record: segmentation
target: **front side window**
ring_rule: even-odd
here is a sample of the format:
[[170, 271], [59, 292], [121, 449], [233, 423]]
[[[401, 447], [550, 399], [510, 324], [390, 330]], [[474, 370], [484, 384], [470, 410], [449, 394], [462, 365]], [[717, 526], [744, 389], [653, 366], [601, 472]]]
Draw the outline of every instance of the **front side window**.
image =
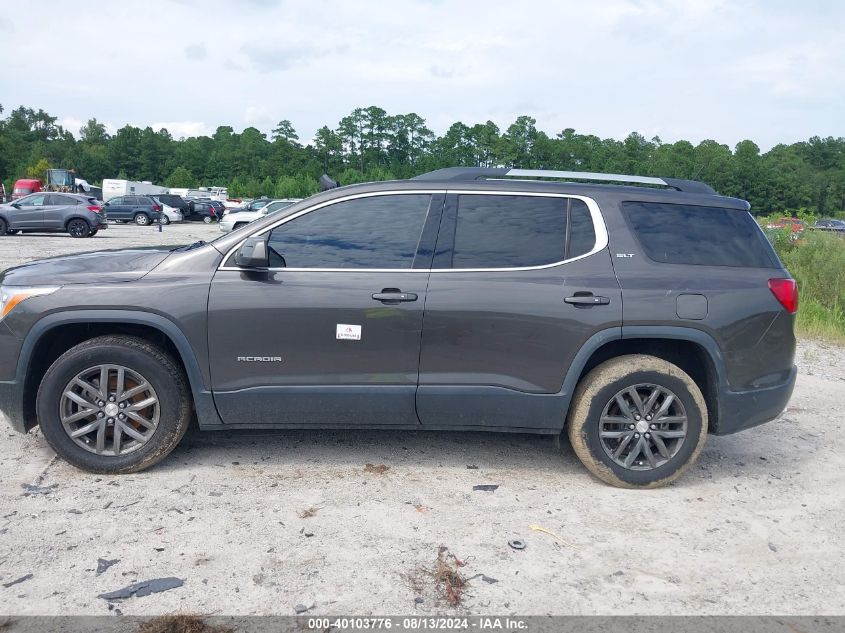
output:
[[305, 214], [277, 227], [271, 232], [268, 243], [270, 251], [270, 266], [275, 268], [408, 269], [412, 267], [418, 244], [431, 199], [430, 194], [403, 194], [365, 197], [336, 203]]
[[[515, 195], [471, 195], [458, 195], [458, 201], [452, 267], [459, 269], [523, 268], [553, 264], [590, 252], [595, 245], [596, 237], [591, 214], [584, 201], [562, 197], [525, 196]], [[567, 252], [567, 225], [572, 229]]]
[[43, 205], [46, 197], [45, 194], [37, 194], [23, 198], [18, 201], [18, 205], [23, 207], [32, 206], [39, 206]]

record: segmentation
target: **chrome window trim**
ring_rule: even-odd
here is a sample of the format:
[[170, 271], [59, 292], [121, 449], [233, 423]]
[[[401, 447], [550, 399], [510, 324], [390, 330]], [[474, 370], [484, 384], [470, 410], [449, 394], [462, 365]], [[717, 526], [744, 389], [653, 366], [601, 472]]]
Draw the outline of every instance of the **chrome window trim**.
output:
[[547, 197], [575, 199], [583, 201], [590, 212], [596, 236], [594, 247], [588, 252], [579, 256], [543, 265], [523, 267], [477, 268], [408, 268], [390, 269], [368, 268], [303, 268], [287, 267], [259, 269], [270, 272], [355, 272], [392, 273], [455, 273], [478, 272], [510, 272], [540, 270], [559, 266], [589, 257], [608, 247], [608, 233], [603, 217], [597, 203], [592, 198], [578, 194], [516, 191], [433, 189], [397, 190], [361, 193], [336, 198], [310, 207], [278, 221], [246, 237], [229, 250], [222, 259], [217, 271], [231, 271], [240, 272], [258, 270], [224, 265], [243, 244], [249, 238], [266, 234], [279, 226], [311, 212], [330, 205], [355, 199], [388, 195], [424, 194], [429, 195], [443, 194], [448, 195], [497, 195]]

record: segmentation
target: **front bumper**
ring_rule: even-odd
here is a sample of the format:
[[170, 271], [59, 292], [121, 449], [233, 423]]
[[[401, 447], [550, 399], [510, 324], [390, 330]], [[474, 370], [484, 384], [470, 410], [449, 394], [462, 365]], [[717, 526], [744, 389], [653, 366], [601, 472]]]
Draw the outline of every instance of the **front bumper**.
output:
[[797, 367], [793, 366], [788, 379], [782, 384], [762, 389], [740, 392], [724, 390], [720, 393], [719, 402], [719, 414], [715, 426], [710, 430], [717, 435], [727, 435], [774, 420], [783, 412], [792, 394], [795, 385], [797, 373]]

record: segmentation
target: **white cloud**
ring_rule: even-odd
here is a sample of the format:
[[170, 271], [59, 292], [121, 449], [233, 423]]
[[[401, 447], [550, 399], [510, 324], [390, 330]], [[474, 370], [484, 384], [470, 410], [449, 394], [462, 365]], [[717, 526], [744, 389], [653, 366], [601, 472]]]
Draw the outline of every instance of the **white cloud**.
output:
[[[483, 6], [461, 0], [397, 0], [389, 5], [326, 0], [318, 4], [269, 0], [234, 3], [223, 0], [196, 0], [111, 3], [77, 0], [75, 10], [86, 16], [86, 30], [97, 33], [119, 32], [126, 41], [148, 41], [151, 33], [160, 33], [163, 14], [172, 33], [204, 33], [186, 42], [137, 49], [92, 47], [86, 38], [67, 38], [61, 21], [43, 21], [36, 31], [16, 29], [8, 19], [0, 20], [0, 59], [5, 60], [0, 86], [14, 86], [15, 105], [3, 98], [7, 110], [19, 103], [46, 110], [66, 122], [73, 133], [91, 116], [121, 128], [126, 122], [167, 128], [175, 137], [210, 133], [219, 125], [253, 125], [266, 132], [280, 119], [290, 119], [305, 140], [321, 125], [333, 126], [356, 106], [378, 105], [391, 113], [418, 112], [437, 133], [458, 119], [470, 124], [492, 120], [504, 129], [521, 113], [536, 117], [538, 126], [552, 135], [566, 127], [618, 139], [635, 130], [647, 135], [659, 129], [664, 140], [712, 138], [730, 144], [749, 137], [764, 147], [819, 135], [841, 135], [841, 105], [845, 99], [845, 50], [841, 45], [845, 3], [731, 2], [727, 0], [537, 0], [517, 9], [507, 0], [489, 0]], [[32, 75], [32, 68], [51, 68], [57, 59], [73, 59], [87, 81], [59, 75], [47, 83]]]
[[200, 136], [209, 136], [213, 134], [214, 130], [209, 127], [206, 123], [198, 121], [171, 121], [167, 122], [156, 122], [149, 124], [153, 130], [158, 131], [165, 128], [174, 138], [184, 138]]

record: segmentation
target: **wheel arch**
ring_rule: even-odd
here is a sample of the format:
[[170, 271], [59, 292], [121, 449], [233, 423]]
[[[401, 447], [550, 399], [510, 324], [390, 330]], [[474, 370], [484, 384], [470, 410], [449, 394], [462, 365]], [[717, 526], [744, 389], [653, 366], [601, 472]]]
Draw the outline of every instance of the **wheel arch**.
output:
[[576, 356], [565, 378], [562, 391], [565, 399], [564, 419], [568, 416], [573, 393], [581, 380], [596, 366], [615, 357], [630, 354], [647, 354], [673, 363], [689, 374], [702, 391], [707, 405], [710, 432], [718, 428], [720, 405], [720, 393], [727, 386], [723, 355], [717, 343], [708, 333], [694, 328], [671, 326], [625, 326], [599, 332], [587, 341]]
[[105, 310], [80, 310], [54, 313], [46, 316], [37, 322], [24, 339], [16, 371], [18, 383], [23, 385], [23, 402], [24, 424], [27, 431], [37, 425], [35, 402], [39, 385], [50, 365], [67, 350], [86, 340], [109, 334], [120, 334], [138, 336], [158, 345], [168, 351], [185, 372], [193, 398], [193, 405], [200, 420], [206, 425], [222, 424], [209, 389], [205, 384], [199, 363], [189, 342], [176, 324], [161, 315], [139, 311]]

